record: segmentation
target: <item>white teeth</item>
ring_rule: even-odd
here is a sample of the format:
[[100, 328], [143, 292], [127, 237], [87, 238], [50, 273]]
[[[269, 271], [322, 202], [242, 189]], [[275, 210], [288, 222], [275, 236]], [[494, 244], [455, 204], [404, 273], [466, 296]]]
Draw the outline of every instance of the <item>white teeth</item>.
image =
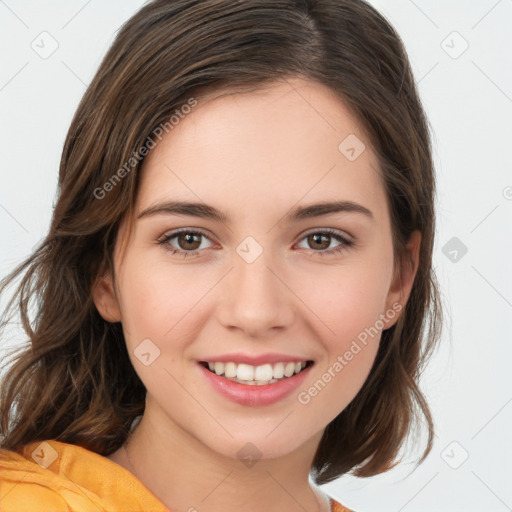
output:
[[246, 364], [239, 364], [237, 368], [237, 373], [236, 375], [237, 379], [246, 381], [250, 381], [254, 380], [254, 367], [250, 365]]
[[292, 376], [300, 372], [306, 365], [305, 361], [299, 362], [290, 362], [286, 363], [280, 362], [273, 364], [266, 364], [255, 366], [242, 363], [237, 365], [235, 362], [208, 362], [208, 368], [218, 375], [222, 375], [228, 379], [250, 385], [264, 385], [274, 383], [283, 378]]
[[287, 363], [284, 369], [284, 376], [289, 377], [291, 377], [293, 374], [295, 370], [295, 363], [291, 362], [289, 363]]
[[225, 363], [225, 376], [229, 378], [233, 378], [237, 377], [237, 367], [236, 363], [232, 362], [227, 362], [229, 363]]
[[259, 381], [267, 381], [271, 379], [272, 379], [273, 374], [273, 370], [272, 365], [268, 364], [266, 364], [256, 367], [256, 368], [254, 372], [254, 380]]
[[279, 379], [271, 379], [267, 381], [260, 380], [242, 381], [244, 380], [234, 379], [228, 379], [242, 384], [251, 385], [261, 385], [274, 384], [272, 383], [278, 382]]
[[276, 379], [282, 378], [284, 375], [284, 364], [282, 363], [276, 363], [274, 366], [273, 373], [273, 377]]

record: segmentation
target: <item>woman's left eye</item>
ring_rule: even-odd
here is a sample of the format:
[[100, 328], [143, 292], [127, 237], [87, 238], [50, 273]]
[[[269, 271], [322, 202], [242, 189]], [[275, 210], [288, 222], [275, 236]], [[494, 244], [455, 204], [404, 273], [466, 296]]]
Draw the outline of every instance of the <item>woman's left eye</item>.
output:
[[[169, 234], [162, 239], [158, 241], [158, 245], [165, 245], [167, 250], [171, 251], [172, 254], [176, 254], [183, 257], [192, 256], [197, 256], [201, 249], [207, 248], [202, 245], [201, 238], [210, 240], [205, 234], [199, 231], [183, 229]], [[327, 255], [340, 252], [354, 245], [354, 242], [344, 235], [337, 231], [330, 229], [325, 229], [306, 234], [301, 240], [305, 240], [308, 245], [313, 246], [313, 252], [322, 255]], [[333, 240], [340, 243], [336, 246], [329, 249]], [[170, 242], [175, 239], [177, 240], [178, 248]]]
[[306, 235], [302, 240], [306, 240], [307, 244], [311, 246], [317, 245], [317, 248], [324, 249], [328, 248], [333, 240], [338, 241], [340, 244], [328, 250], [314, 250], [314, 252], [322, 256], [338, 253], [354, 245], [354, 242], [346, 236], [337, 231], [330, 229], [324, 229], [324, 230], [312, 232]]

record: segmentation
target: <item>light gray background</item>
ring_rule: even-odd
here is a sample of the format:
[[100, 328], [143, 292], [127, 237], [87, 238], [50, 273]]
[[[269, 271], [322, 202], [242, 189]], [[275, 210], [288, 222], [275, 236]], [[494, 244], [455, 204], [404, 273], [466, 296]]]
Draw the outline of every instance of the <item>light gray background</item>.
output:
[[[431, 404], [437, 427], [434, 449], [426, 462], [413, 472], [414, 454], [406, 457], [404, 464], [389, 473], [368, 479], [345, 477], [324, 486], [324, 490], [359, 512], [496, 511], [512, 510], [512, 436], [512, 389], [509, 370], [512, 360], [512, 275], [510, 267], [512, 248], [512, 168], [510, 155], [512, 106], [512, 0], [449, 1], [419, 0], [373, 0], [373, 4], [392, 22], [405, 42], [428, 117], [434, 131], [434, 147], [439, 187], [438, 228], [435, 262], [448, 314], [441, 347], [424, 376], [423, 386]], [[48, 1], [0, 0], [0, 237], [0, 273], [2, 277], [28, 254], [48, 229], [56, 190], [57, 174], [63, 142], [73, 114], [80, 99], [121, 24], [144, 3], [139, 0], [102, 2], [98, 0]], [[49, 56], [40, 53], [59, 47]], [[11, 343], [20, 343], [13, 332]]]

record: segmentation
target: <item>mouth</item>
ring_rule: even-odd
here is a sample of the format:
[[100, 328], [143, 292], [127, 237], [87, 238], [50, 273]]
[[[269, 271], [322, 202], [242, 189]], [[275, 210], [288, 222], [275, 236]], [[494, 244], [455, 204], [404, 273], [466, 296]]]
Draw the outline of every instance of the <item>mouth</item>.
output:
[[295, 376], [299, 374], [314, 364], [313, 360], [303, 360], [305, 361], [268, 363], [256, 366], [243, 363], [208, 361], [201, 361], [198, 363], [215, 375], [240, 384], [262, 386], [277, 383]]

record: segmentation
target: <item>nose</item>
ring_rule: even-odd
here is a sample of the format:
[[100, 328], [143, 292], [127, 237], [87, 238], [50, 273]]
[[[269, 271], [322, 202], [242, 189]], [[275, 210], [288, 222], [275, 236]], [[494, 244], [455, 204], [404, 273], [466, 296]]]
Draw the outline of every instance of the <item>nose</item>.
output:
[[264, 250], [261, 255], [254, 261], [249, 263], [234, 253], [232, 269], [225, 278], [219, 294], [220, 304], [217, 311], [219, 320], [225, 328], [232, 330], [240, 330], [249, 337], [262, 338], [267, 337], [272, 331], [280, 331], [288, 327], [293, 323], [295, 314], [295, 297], [291, 290], [291, 286], [268, 255]]

